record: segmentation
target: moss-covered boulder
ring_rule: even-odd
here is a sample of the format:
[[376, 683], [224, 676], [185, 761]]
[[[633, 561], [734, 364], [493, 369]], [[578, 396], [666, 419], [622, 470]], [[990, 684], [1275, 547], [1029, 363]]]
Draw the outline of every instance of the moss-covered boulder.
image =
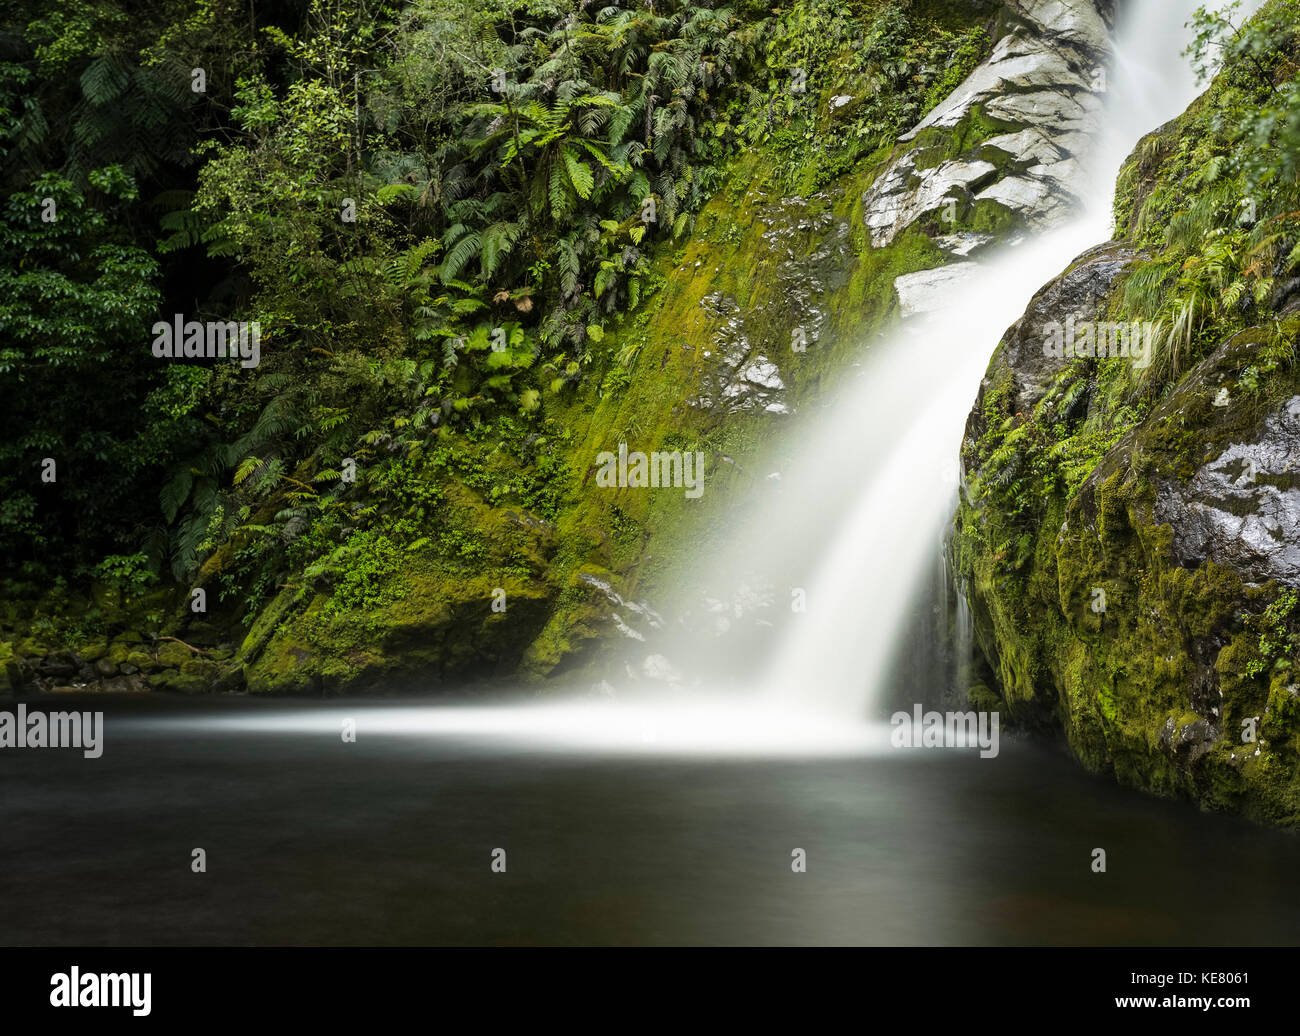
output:
[[1287, 826], [1300, 825], [1300, 729], [1295, 722], [1300, 670], [1300, 372], [1297, 368], [1300, 304], [1290, 287], [1300, 233], [1293, 202], [1261, 189], [1257, 146], [1240, 127], [1257, 119], [1273, 86], [1266, 69], [1243, 62], [1229, 65], [1187, 111], [1142, 140], [1120, 174], [1116, 197], [1117, 229], [1128, 237], [1087, 252], [1041, 290], [996, 350], [965, 432], [963, 489], [953, 542], [981, 653], [995, 675], [1006, 714], [1024, 725], [1061, 729], [1084, 764], [1128, 784]]
[[1258, 397], [1241, 388], [1242, 374], [1259, 363], [1260, 335], [1237, 335], [1187, 373], [1173, 393], [1107, 450], [1077, 489], [1054, 492], [1032, 526], [979, 492], [978, 479], [995, 477], [987, 440], [968, 439], [965, 456], [976, 487], [965, 496], [959, 517], [961, 566], [970, 581], [979, 643], [998, 674], [1009, 714], [1032, 724], [1059, 722], [1084, 763], [1134, 786], [1195, 797], [1207, 804], [1286, 824], [1300, 822], [1300, 730], [1291, 701], [1296, 691], [1293, 629], [1300, 578], [1293, 557], [1300, 503], [1290, 470], [1300, 441], [1300, 377], [1278, 378]]

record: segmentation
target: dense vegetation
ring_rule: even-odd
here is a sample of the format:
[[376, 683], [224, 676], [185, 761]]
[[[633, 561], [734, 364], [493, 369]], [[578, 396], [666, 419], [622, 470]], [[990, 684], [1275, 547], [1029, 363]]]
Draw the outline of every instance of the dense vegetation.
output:
[[[602, 6], [548, 2], [204, 3], [163, 3], [142, 17], [129, 3], [69, 3], [47, 12], [9, 7], [0, 36], [0, 125], [6, 217], [0, 236], [0, 374], [6, 405], [0, 429], [0, 551], [11, 596], [95, 578], [136, 594], [160, 580], [189, 586], [204, 560], [221, 550], [219, 594], [249, 623], [276, 588], [297, 577], [338, 587], [338, 605], [361, 604], [407, 551], [432, 551], [473, 564], [483, 549], [438, 488], [460, 480], [491, 503], [514, 502], [543, 520], [554, 520], [569, 482], [554, 409], [597, 384], [618, 357], [605, 336], [659, 286], [650, 257], [683, 242], [702, 203], [718, 189], [729, 161], [757, 146], [775, 155], [790, 189], [814, 190], [882, 146], [960, 81], [988, 43], [982, 29], [949, 23], [942, 6], [800, 1], [783, 8], [671, 3]], [[195, 320], [258, 320], [263, 334], [260, 366], [157, 361], [149, 350], [151, 324], [177, 312]], [[832, 124], [825, 115], [828, 89], [849, 80], [872, 86]], [[56, 462], [56, 481], [41, 481], [46, 457]]]

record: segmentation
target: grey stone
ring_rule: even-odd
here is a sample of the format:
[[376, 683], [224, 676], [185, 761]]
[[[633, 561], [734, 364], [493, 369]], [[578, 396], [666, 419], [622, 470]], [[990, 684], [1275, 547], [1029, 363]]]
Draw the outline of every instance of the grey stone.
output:
[[1134, 249], [1121, 243], [1109, 242], [1087, 251], [1077, 258], [1066, 271], [1049, 282], [1034, 296], [1022, 317], [1007, 331], [991, 360], [989, 370], [981, 384], [976, 404], [968, 420], [966, 437], [969, 442], [977, 442], [984, 432], [983, 401], [986, 393], [1008, 367], [1015, 384], [1010, 413], [1030, 413], [1060, 372], [1065, 361], [1045, 354], [1046, 327], [1053, 323], [1064, 324], [1072, 315], [1078, 322], [1098, 320], [1114, 284], [1121, 273], [1140, 257]]
[[[1100, 127], [1102, 96], [1093, 86], [1094, 74], [1107, 63], [1110, 47], [1106, 20], [1091, 0], [1015, 0], [1007, 5], [1017, 17], [1010, 31], [997, 42], [988, 58], [918, 124], [898, 139], [904, 143], [916, 140], [926, 129], [954, 127], [978, 107], [988, 116], [1017, 127], [977, 145], [968, 155], [952, 158], [932, 168], [917, 169], [923, 148], [904, 149], [864, 194], [864, 221], [876, 248], [890, 244], [904, 229], [938, 210], [949, 198], [994, 202], [1021, 215], [1029, 229], [1041, 229], [1059, 222], [1076, 206], [1081, 172], [1075, 157], [1084, 153]], [[1003, 153], [1006, 161], [989, 162], [991, 150]]]
[[1202, 466], [1187, 484], [1170, 479], [1161, 481], [1155, 511], [1157, 520], [1174, 528], [1174, 550], [1183, 564], [1198, 565], [1209, 559], [1234, 570], [1248, 582], [1259, 584], [1272, 579], [1291, 586], [1300, 585], [1300, 396], [1295, 396], [1266, 415], [1253, 440], [1231, 443], [1215, 459]]
[[996, 178], [997, 167], [988, 161], [949, 160], [936, 167], [919, 172], [915, 170], [915, 156], [909, 151], [889, 174], [877, 181], [864, 197], [865, 221], [876, 247], [888, 244], [904, 229], [925, 215], [941, 211], [951, 199], [960, 200]]
[[939, 310], [949, 303], [951, 290], [974, 271], [978, 264], [971, 262], [961, 262], [901, 276], [895, 279], [895, 288], [898, 294], [903, 316], [907, 317]]
[[971, 231], [964, 231], [959, 233], [936, 238], [935, 243], [948, 254], [958, 257], [966, 257], [986, 247], [995, 240], [992, 235], [978, 233]]

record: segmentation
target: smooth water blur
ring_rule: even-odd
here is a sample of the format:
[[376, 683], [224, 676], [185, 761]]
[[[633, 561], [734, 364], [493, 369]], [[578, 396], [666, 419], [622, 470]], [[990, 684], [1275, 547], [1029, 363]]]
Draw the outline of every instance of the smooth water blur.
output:
[[[808, 614], [788, 624], [785, 638], [778, 643], [766, 681], [766, 698], [789, 707], [801, 707], [848, 719], [878, 712], [892, 658], [913, 600], [942, 550], [942, 538], [952, 513], [955, 483], [944, 477], [957, 455], [966, 418], [993, 349], [1043, 281], [1096, 241], [1095, 228], [1084, 221], [1027, 241], [985, 262], [950, 290], [943, 309], [922, 319], [909, 320], [867, 359], [863, 375], [837, 404], [835, 417], [799, 463], [830, 483], [851, 478], [861, 486], [824, 547], [806, 585]], [[816, 496], [807, 497], [803, 506], [817, 508]]]
[[[1300, 903], [1294, 894], [1300, 847], [1295, 838], [1116, 788], [1048, 750], [1004, 740], [996, 760], [957, 750], [882, 750], [878, 744], [778, 757], [727, 749], [715, 732], [713, 747], [559, 745], [554, 730], [527, 737], [524, 708], [512, 726], [506, 705], [496, 710], [403, 704], [97, 699], [75, 706], [110, 709], [103, 759], [50, 750], [0, 751], [0, 828], [4, 833], [5, 896], [0, 897], [0, 943], [8, 945], [300, 944], [1293, 944], [1300, 939]], [[345, 745], [339, 736], [342, 718], [356, 718], [359, 740]], [[1089, 870], [1095, 846], [1108, 852], [1107, 874]], [[194, 847], [207, 850], [207, 874], [189, 870]], [[507, 849], [507, 873], [490, 872], [491, 852]], [[807, 874], [790, 871], [794, 848], [807, 850]], [[555, 721], [582, 726], [567, 706]]]

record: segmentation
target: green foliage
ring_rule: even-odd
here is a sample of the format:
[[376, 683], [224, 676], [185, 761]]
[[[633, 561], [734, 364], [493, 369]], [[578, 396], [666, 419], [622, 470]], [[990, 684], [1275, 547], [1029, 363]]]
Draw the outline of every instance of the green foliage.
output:
[[401, 598], [405, 590], [400, 576], [404, 563], [403, 551], [381, 533], [357, 533], [331, 554], [326, 562], [319, 562], [305, 573], [308, 578], [330, 571], [337, 574], [337, 583], [326, 607], [327, 613], [335, 613], [376, 608]]
[[[149, 353], [148, 327], [158, 304], [159, 269], [152, 257], [117, 226], [124, 207], [136, 197], [135, 182], [116, 166], [92, 172], [86, 193], [65, 177], [51, 172], [9, 195], [0, 227], [0, 390], [7, 401], [0, 417], [0, 536], [14, 560], [43, 556], [48, 560], [66, 559], [72, 542], [110, 543], [117, 534], [131, 494], [139, 493], [163, 423], [137, 422], [131, 408], [162, 388], [166, 377]], [[41, 482], [42, 459], [55, 461], [56, 482]], [[41, 218], [47, 211], [58, 218], [48, 223]]]
[[1265, 320], [1278, 279], [1292, 276], [1300, 260], [1300, 76], [1300, 4], [1293, 0], [1270, 0], [1258, 14], [1243, 23], [1234, 2], [1218, 11], [1203, 8], [1192, 20], [1196, 35], [1187, 52], [1202, 78], [1220, 70], [1204, 99], [1188, 113], [1189, 130], [1170, 142], [1157, 134], [1139, 149], [1127, 174], [1151, 184], [1137, 212], [1120, 220], [1129, 222], [1137, 242], [1158, 254], [1130, 275], [1125, 286], [1125, 314], [1158, 323], [1156, 359], [1144, 376], [1149, 389], [1158, 392], [1231, 332]]
[[1276, 665], [1284, 663], [1290, 665], [1300, 662], [1300, 624], [1297, 610], [1300, 605], [1300, 596], [1292, 589], [1284, 592], [1266, 608], [1263, 614], [1252, 619], [1253, 624], [1258, 633], [1258, 656], [1250, 661], [1246, 667], [1247, 674], [1253, 676], [1267, 673]]
[[120, 590], [130, 597], [142, 595], [158, 582], [157, 573], [151, 570], [149, 557], [144, 553], [140, 552], [132, 555], [111, 555], [104, 558], [93, 570], [93, 576]]
[[920, 18], [896, 4], [845, 4], [831, 0], [807, 0], [777, 13], [766, 35], [761, 71], [765, 79], [741, 84], [740, 95], [721, 111], [712, 131], [725, 141], [734, 137], [748, 146], [771, 145], [785, 157], [784, 174], [794, 189], [812, 191], [829, 183], [880, 148], [888, 146], [956, 87], [987, 53], [991, 42], [981, 26], [954, 30]]
[[[5, 418], [0, 544], [32, 580], [41, 578], [39, 556], [83, 575], [113, 576], [126, 558], [181, 583], [213, 582], [217, 600], [247, 624], [280, 593], [300, 603], [324, 592], [335, 610], [374, 607], [385, 586], [400, 584], [403, 557], [465, 571], [492, 561], [524, 574], [537, 562], [519, 547], [505, 548], [481, 529], [482, 509], [508, 508], [530, 530], [562, 520], [578, 479], [560, 420], [580, 399], [630, 388], [633, 347], [624, 320], [664, 283], [656, 254], [683, 247], [697, 213], [723, 181], [733, 157], [756, 147], [781, 152], [790, 189], [813, 189], [850, 168], [937, 102], [988, 49], [985, 35], [877, 0], [799, 0], [781, 9], [667, 2], [602, 5], [421, 0], [349, 6], [317, 0], [256, 10], [226, 0], [168, 1], [140, 13], [114, 1], [75, 0], [22, 26], [0, 67], [0, 139], [8, 197], [0, 238], [0, 376], [16, 404]], [[262, 329], [259, 367], [157, 362], [148, 349], [153, 321], [178, 312], [197, 320], [256, 320]], [[47, 492], [34, 476], [43, 455], [77, 475]], [[40, 222], [38, 201], [56, 200], [59, 222]], [[206, 69], [207, 93], [189, 90], [195, 67]], [[793, 68], [806, 69], [808, 90], [790, 91]]]

